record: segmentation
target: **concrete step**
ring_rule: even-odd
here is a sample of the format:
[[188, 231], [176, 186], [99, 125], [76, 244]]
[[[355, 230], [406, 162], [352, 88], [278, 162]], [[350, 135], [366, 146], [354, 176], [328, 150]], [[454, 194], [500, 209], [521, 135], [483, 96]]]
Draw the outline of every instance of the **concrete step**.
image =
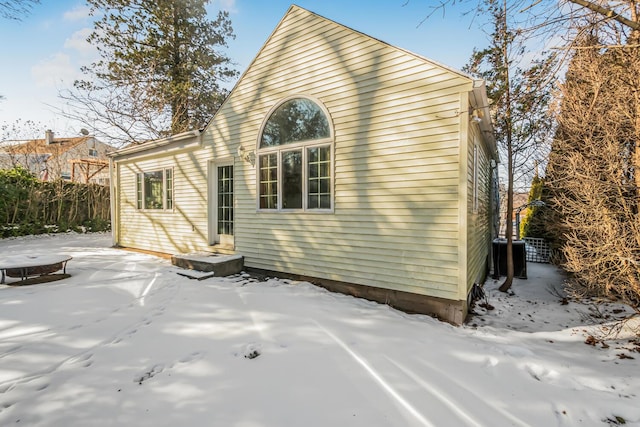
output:
[[236, 274], [242, 271], [244, 259], [243, 255], [231, 255], [204, 252], [198, 253], [172, 255], [171, 260], [173, 265], [183, 268], [205, 272], [213, 272], [215, 276], [220, 277]]

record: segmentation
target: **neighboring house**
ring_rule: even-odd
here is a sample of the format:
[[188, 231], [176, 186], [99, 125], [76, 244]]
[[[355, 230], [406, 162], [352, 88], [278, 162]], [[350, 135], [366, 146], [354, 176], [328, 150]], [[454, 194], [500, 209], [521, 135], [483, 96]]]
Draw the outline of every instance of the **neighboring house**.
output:
[[406, 311], [432, 314], [459, 325], [467, 315], [467, 298], [474, 282], [482, 282], [487, 274], [493, 235], [491, 185], [497, 156], [484, 82], [341, 25], [296, 6], [291, 7], [205, 129], [194, 131], [120, 150], [112, 155], [113, 232], [115, 245], [172, 253], [203, 251], [242, 254], [246, 269], [301, 277], [331, 289], [390, 304]]
[[0, 155], [0, 168], [9, 168], [20, 165], [29, 170], [42, 180], [49, 181], [60, 179], [85, 183], [95, 183], [108, 186], [110, 176], [108, 168], [108, 153], [113, 151], [113, 147], [98, 140], [92, 136], [68, 137], [55, 137], [53, 131], [47, 130], [44, 138], [22, 141], [7, 141], [2, 144]]

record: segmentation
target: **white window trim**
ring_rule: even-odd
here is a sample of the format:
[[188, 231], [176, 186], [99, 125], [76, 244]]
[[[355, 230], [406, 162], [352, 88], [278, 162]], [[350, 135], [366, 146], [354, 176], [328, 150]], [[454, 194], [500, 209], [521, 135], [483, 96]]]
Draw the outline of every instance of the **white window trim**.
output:
[[[135, 201], [137, 211], [154, 212], [173, 212], [175, 209], [175, 176], [173, 168], [169, 167], [170, 168], [163, 168], [137, 172], [135, 180]], [[145, 195], [144, 174], [147, 173], [157, 172], [162, 170], [162, 202], [163, 206], [162, 209], [153, 209], [145, 208]], [[167, 208], [168, 201], [167, 196], [167, 170], [171, 170], [171, 180], [172, 208]], [[138, 203], [138, 186], [141, 186], [141, 208]]]
[[[269, 110], [264, 119], [259, 131], [256, 146], [256, 211], [268, 213], [297, 213], [320, 214], [332, 214], [335, 210], [335, 142], [333, 124], [330, 114], [322, 102], [312, 96], [297, 94], [282, 99]], [[270, 117], [281, 105], [290, 100], [298, 98], [305, 98], [315, 103], [324, 113], [329, 125], [329, 137], [320, 139], [309, 140], [269, 147], [261, 148], [260, 145], [264, 128]], [[330, 201], [331, 207], [327, 209], [314, 208], [308, 209], [308, 173], [307, 152], [308, 148], [325, 147], [330, 147], [330, 181], [331, 197]], [[292, 209], [282, 209], [282, 187], [283, 183], [282, 152], [302, 150], [303, 173], [302, 208]], [[260, 208], [260, 155], [277, 153], [278, 176], [277, 193], [277, 209]]]

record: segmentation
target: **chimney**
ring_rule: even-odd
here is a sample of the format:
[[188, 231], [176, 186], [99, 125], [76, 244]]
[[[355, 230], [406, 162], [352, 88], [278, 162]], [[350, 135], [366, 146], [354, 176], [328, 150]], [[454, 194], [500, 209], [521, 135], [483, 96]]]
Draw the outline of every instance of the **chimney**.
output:
[[45, 141], [46, 145], [48, 145], [52, 143], [54, 138], [54, 132], [51, 130], [49, 129], [45, 131]]

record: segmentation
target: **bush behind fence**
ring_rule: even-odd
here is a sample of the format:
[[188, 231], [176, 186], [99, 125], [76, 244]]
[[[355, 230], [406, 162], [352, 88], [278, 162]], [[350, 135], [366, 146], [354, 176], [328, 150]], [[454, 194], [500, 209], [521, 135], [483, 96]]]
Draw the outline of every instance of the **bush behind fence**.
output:
[[60, 180], [52, 182], [43, 182], [36, 179], [23, 169], [16, 168], [9, 170], [0, 170], [0, 237], [5, 237], [54, 232], [63, 232], [68, 230], [81, 231], [104, 231], [110, 229], [110, 219], [109, 188], [94, 184], [71, 183]]

